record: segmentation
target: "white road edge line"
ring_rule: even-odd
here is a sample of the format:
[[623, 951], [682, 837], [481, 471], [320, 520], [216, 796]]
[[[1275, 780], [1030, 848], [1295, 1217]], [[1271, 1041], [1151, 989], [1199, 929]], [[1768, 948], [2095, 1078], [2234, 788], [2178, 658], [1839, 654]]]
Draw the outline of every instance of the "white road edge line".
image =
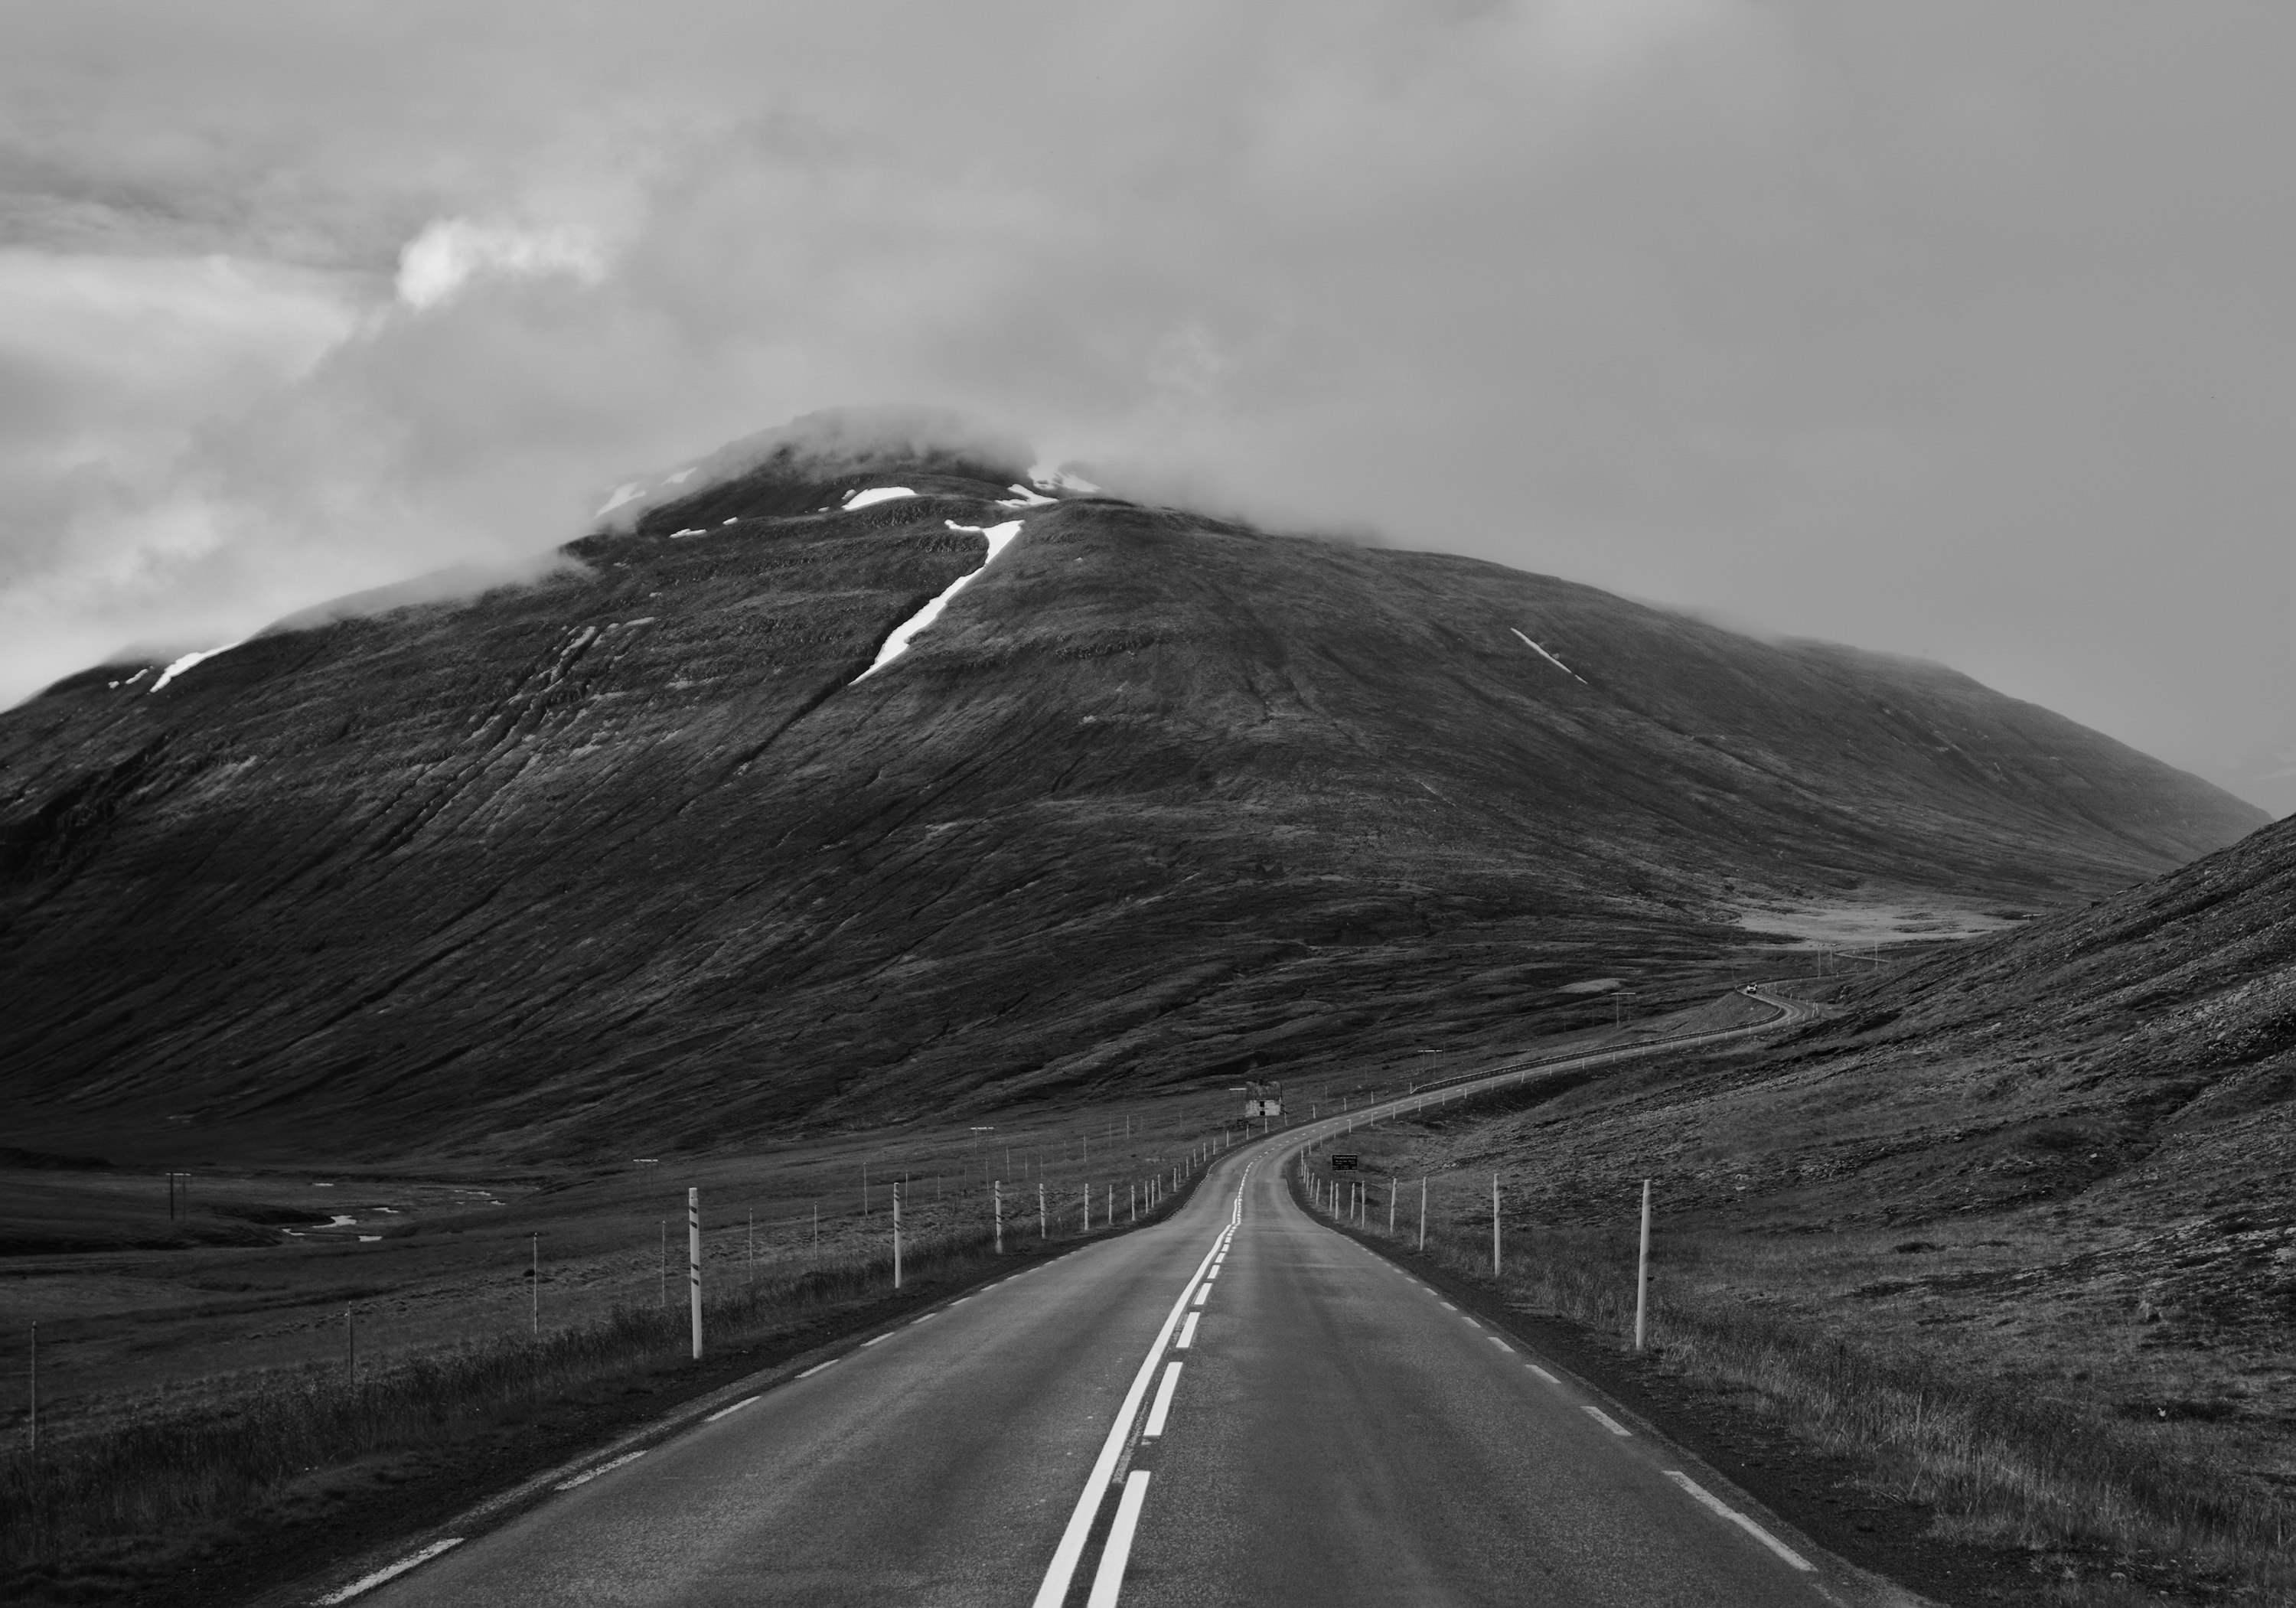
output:
[[346, 1602], [409, 1571], [461, 1544], [463, 1537], [441, 1539], [334, 1591], [316, 1599], [316, 1604], [329, 1606]]
[[645, 1450], [641, 1448], [606, 1461], [555, 1485], [554, 1489], [562, 1492], [570, 1490], [604, 1473], [644, 1456]]
[[1502, 1351], [1512, 1354], [1513, 1349], [1504, 1340], [1495, 1335], [1488, 1337], [1492, 1344]]
[[1560, 1382], [1556, 1376], [1535, 1364], [1526, 1364], [1526, 1368], [1549, 1385], [1559, 1385]]
[[799, 1379], [808, 1377], [822, 1371], [834, 1363], [838, 1358], [832, 1358], [800, 1372], [795, 1377]]
[[1198, 1299], [1210, 1289], [1201, 1280], [1216, 1251], [1227, 1239], [1225, 1233], [1216, 1240], [1186, 1283], [1157, 1334], [1120, 1407], [1034, 1600], [1034, 1608], [1059, 1608], [1066, 1596], [1102, 1500], [1129, 1437], [1130, 1428], [1168, 1343], [1193, 1295]]
[[706, 1415], [704, 1422], [714, 1422], [750, 1405], [760, 1399], [758, 1395], [752, 1395], [733, 1403]]
[[1201, 1313], [1191, 1310], [1186, 1316], [1181, 1330], [1174, 1344], [1175, 1350], [1191, 1349]]
[[1152, 1405], [1142, 1436], [1144, 1440], [1160, 1437], [1163, 1432], [1183, 1365], [1177, 1360], [1168, 1365]]
[[1748, 1516], [1726, 1505], [1680, 1471], [1665, 1471], [1667, 1477], [1714, 1513], [1740, 1527], [1798, 1571], [1815, 1572], [1814, 1565], [1778, 1540]]
[[1201, 1308], [1204, 1305], [1211, 1286], [1209, 1282], [1204, 1282], [1196, 1288], [1192, 1304]]
[[880, 1334], [862, 1342], [862, 1349], [865, 1349], [890, 1337], [890, 1333]]
[[1150, 1476], [1149, 1470], [1134, 1470], [1129, 1473], [1093, 1583], [1086, 1608], [1117, 1608], [1124, 1575]]
[[1590, 1415], [1614, 1435], [1628, 1438], [1632, 1432], [1597, 1407], [1591, 1404], [1582, 1404], [1582, 1410]]

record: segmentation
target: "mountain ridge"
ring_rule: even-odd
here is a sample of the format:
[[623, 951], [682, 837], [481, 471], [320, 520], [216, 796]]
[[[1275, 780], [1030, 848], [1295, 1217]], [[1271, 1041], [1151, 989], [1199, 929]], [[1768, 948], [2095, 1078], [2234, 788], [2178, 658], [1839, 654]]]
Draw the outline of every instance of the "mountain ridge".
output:
[[[1739, 917], [1767, 899], [1881, 891], [2030, 907], [2071, 903], [2193, 857], [2262, 822], [2262, 813], [2092, 732], [1959, 677], [1828, 647], [1774, 645], [1483, 561], [1337, 545], [1028, 482], [1013, 462], [898, 450], [831, 463], [779, 453], [567, 546], [574, 568], [532, 585], [251, 638], [149, 694], [99, 666], [0, 717], [0, 962], [29, 1004], [0, 1029], [0, 1082], [45, 1144], [103, 1128], [134, 1147], [472, 1148], [532, 1156], [725, 1142], [773, 1131], [1179, 1083], [1332, 1054], [1382, 1065], [1575, 1025], [1600, 1005], [1557, 989], [1599, 969], [1670, 987], [1748, 948]], [[855, 685], [890, 630], [983, 559], [978, 528], [1021, 517], [1021, 536], [891, 668]], [[840, 513], [848, 493], [896, 483], [919, 494]]]

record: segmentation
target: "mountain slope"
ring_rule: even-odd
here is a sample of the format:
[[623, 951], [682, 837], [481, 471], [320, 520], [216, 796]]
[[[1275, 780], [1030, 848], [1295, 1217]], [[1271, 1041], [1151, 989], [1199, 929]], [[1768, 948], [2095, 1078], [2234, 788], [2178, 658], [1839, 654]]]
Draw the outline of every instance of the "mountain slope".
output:
[[[1337, 1050], [1367, 1059], [1565, 1024], [1586, 1004], [1554, 991], [1594, 967], [1689, 968], [1746, 939], [1733, 923], [1751, 901], [1866, 887], [2046, 906], [2124, 884], [2238, 837], [2260, 813], [2097, 734], [1938, 668], [1816, 644], [1767, 644], [1568, 583], [1464, 560], [1292, 538], [1094, 496], [1014, 494], [1023, 456], [980, 444], [768, 451], [568, 549], [582, 568], [535, 587], [266, 634], [148, 690], [158, 667], [101, 667], [0, 718], [0, 961], [13, 1004], [0, 1029], [0, 1084], [30, 1134], [104, 1134], [114, 1151], [250, 1147], [386, 1153], [437, 1144], [547, 1154], [715, 1142], [816, 1122], [1200, 1077]], [[856, 684], [893, 628], [983, 561], [985, 529], [1020, 519], [1021, 535], [893, 664]], [[891, 484], [921, 494], [838, 512], [846, 492]]]

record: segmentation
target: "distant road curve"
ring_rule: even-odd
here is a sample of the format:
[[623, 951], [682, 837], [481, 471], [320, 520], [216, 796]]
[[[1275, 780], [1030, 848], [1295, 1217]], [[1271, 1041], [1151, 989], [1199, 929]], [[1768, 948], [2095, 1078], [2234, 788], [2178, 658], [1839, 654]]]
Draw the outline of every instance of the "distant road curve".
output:
[[1281, 1176], [1298, 1153], [1369, 1115], [1566, 1069], [1737, 1038], [1806, 1020], [1811, 1006], [1765, 993], [1774, 1021], [1491, 1071], [1458, 1085], [1283, 1128], [1221, 1153], [1172, 1218], [1035, 1266], [881, 1333], [832, 1346], [770, 1390], [754, 1383], [705, 1419], [619, 1456], [602, 1452], [553, 1475], [541, 1499], [496, 1522], [464, 1522], [415, 1538], [287, 1601], [412, 1608], [726, 1608], [751, 1604], [1197, 1608], [1198, 1604], [1539, 1604], [1556, 1608], [1757, 1608], [1915, 1601], [1830, 1556], [1616, 1404], [1300, 1209]]

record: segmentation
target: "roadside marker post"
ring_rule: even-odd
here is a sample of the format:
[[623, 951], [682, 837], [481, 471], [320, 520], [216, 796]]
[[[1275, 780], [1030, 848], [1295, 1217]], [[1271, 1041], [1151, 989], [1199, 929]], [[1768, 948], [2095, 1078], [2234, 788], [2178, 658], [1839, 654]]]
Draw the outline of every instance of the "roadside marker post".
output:
[[1638, 1351], [1645, 1350], [1648, 1270], [1651, 1237], [1652, 1210], [1651, 1179], [1645, 1178], [1643, 1183], [1636, 1292], [1634, 1349]]
[[1039, 1233], [1040, 1242], [1048, 1238], [1048, 1213], [1045, 1185], [1040, 1181], [1038, 1185], [1039, 1208]]
[[1389, 1218], [1388, 1232], [1391, 1240], [1394, 1236], [1396, 1223], [1396, 1179], [1391, 1175], [1390, 1184]]
[[1088, 1235], [1090, 1232], [1089, 1197], [1089, 1185], [1087, 1182], [1083, 1187], [1081, 1193], [1081, 1210], [1082, 1234]]
[[902, 1286], [902, 1271], [901, 1210], [902, 1185], [897, 1181], [891, 1187], [892, 1259], [893, 1272], [893, 1288], [898, 1291]]
[[1002, 1203], [1001, 1179], [992, 1181], [995, 1244], [996, 1253], [1000, 1256], [1004, 1253], [1004, 1218]]
[[1499, 1177], [1495, 1171], [1492, 1176], [1492, 1253], [1493, 1276], [1497, 1277], [1501, 1271], [1500, 1204]]
[[703, 1350], [701, 1275], [701, 1248], [698, 1186], [688, 1190], [689, 1242], [689, 1278], [692, 1357], [696, 1362], [701, 1358]]
[[1427, 1175], [1423, 1175], [1422, 1188], [1420, 1194], [1418, 1250], [1423, 1253], [1426, 1239], [1428, 1179]]

